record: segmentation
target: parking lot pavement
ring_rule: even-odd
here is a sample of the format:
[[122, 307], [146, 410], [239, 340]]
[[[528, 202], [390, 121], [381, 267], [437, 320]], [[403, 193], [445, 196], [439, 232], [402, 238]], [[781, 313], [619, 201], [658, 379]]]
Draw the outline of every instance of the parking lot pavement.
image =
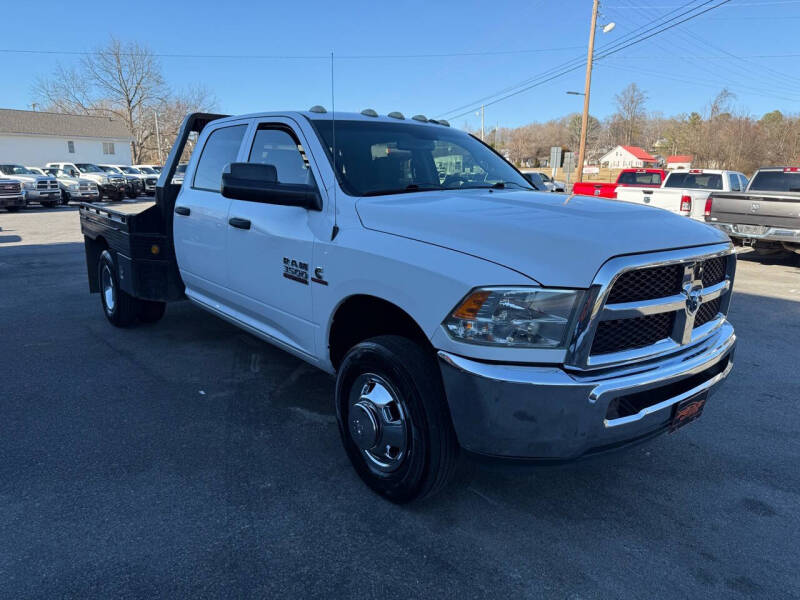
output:
[[170, 305], [162, 323], [125, 330], [112, 329], [101, 314], [99, 299], [88, 294], [77, 213], [71, 208], [0, 216], [0, 597], [267, 596], [293, 597], [738, 598], [790, 598], [800, 593], [800, 468], [798, 341], [800, 337], [800, 270], [784, 262], [741, 257], [731, 316], [740, 340], [733, 374], [696, 423], [635, 449], [563, 466], [514, 471], [468, 467], [445, 493], [412, 507], [395, 507], [374, 495], [356, 478], [340, 446], [332, 403], [333, 380], [185, 302]]

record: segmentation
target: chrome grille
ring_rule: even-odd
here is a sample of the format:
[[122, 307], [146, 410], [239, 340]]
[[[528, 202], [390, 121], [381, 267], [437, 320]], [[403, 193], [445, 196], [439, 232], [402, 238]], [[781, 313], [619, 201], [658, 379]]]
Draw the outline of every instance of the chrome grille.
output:
[[580, 369], [605, 367], [634, 362], [680, 349], [703, 339], [721, 325], [730, 303], [730, 293], [737, 260], [727, 244], [719, 244], [706, 250], [688, 249], [617, 258], [607, 262], [597, 275], [588, 295], [586, 308], [582, 311], [567, 357], [567, 365]]
[[2, 182], [0, 185], [0, 192], [9, 193], [19, 193], [21, 190], [21, 186], [19, 182]]

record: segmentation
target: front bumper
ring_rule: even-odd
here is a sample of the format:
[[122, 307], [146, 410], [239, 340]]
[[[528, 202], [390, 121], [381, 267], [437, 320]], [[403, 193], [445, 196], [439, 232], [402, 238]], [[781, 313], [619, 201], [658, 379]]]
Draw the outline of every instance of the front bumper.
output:
[[43, 201], [48, 202], [56, 201], [60, 199], [61, 195], [60, 189], [50, 189], [46, 190], [30, 189], [24, 189], [23, 192], [28, 202], [32, 201], [35, 202], [39, 202]]
[[21, 193], [18, 195], [4, 196], [0, 196], [0, 207], [9, 207], [7, 206], [16, 207], [26, 207], [26, 202], [25, 198]]
[[719, 229], [732, 238], [782, 242], [800, 244], [800, 229], [794, 229], [781, 227], [765, 226], [742, 225], [736, 224], [706, 222], [711, 225]]
[[124, 194], [126, 191], [126, 187], [127, 187], [125, 183], [111, 183], [107, 184], [99, 184], [99, 188], [104, 195], [111, 195]]
[[[730, 373], [736, 338], [733, 328], [726, 320], [707, 340], [678, 354], [634, 367], [623, 367], [602, 373], [568, 372], [559, 367], [510, 365], [480, 362], [439, 351], [440, 365], [453, 423], [461, 446], [469, 452], [508, 459], [551, 460], [568, 460], [641, 441], [667, 430], [670, 424], [674, 405], [701, 392], [713, 390]], [[614, 413], [621, 400], [635, 395], [639, 412], [625, 416]]]

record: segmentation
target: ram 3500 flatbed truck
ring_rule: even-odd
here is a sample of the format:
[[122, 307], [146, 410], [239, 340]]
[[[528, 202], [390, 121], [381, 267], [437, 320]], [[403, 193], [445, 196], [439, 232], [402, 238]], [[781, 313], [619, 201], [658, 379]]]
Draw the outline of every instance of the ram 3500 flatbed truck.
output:
[[[536, 192], [515, 168], [475, 137], [419, 115], [335, 114], [316, 106], [308, 112], [279, 112], [230, 117], [194, 113], [186, 118], [159, 180], [155, 202], [84, 203], [81, 210], [90, 291], [99, 292], [105, 317], [117, 327], [161, 318], [166, 302], [185, 298], [336, 377], [335, 405], [342, 441], [353, 466], [367, 485], [393, 502], [409, 502], [444, 486], [461, 452], [517, 461], [564, 461], [639, 442], [692, 421], [700, 415], [709, 394], [730, 373], [736, 337], [726, 318], [736, 264], [730, 241], [718, 230], [664, 211], [598, 199]], [[181, 186], [173, 179], [188, 138], [193, 132], [199, 135]]]

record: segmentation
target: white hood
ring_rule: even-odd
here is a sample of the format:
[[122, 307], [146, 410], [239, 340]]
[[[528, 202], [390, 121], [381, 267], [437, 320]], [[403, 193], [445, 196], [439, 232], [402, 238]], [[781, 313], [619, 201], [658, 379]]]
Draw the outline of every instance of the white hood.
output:
[[418, 240], [479, 257], [513, 269], [547, 286], [588, 287], [602, 264], [615, 256], [728, 242], [728, 238], [716, 229], [661, 209], [583, 196], [567, 196], [525, 191], [454, 190], [426, 192], [358, 199], [356, 209], [365, 228]]

